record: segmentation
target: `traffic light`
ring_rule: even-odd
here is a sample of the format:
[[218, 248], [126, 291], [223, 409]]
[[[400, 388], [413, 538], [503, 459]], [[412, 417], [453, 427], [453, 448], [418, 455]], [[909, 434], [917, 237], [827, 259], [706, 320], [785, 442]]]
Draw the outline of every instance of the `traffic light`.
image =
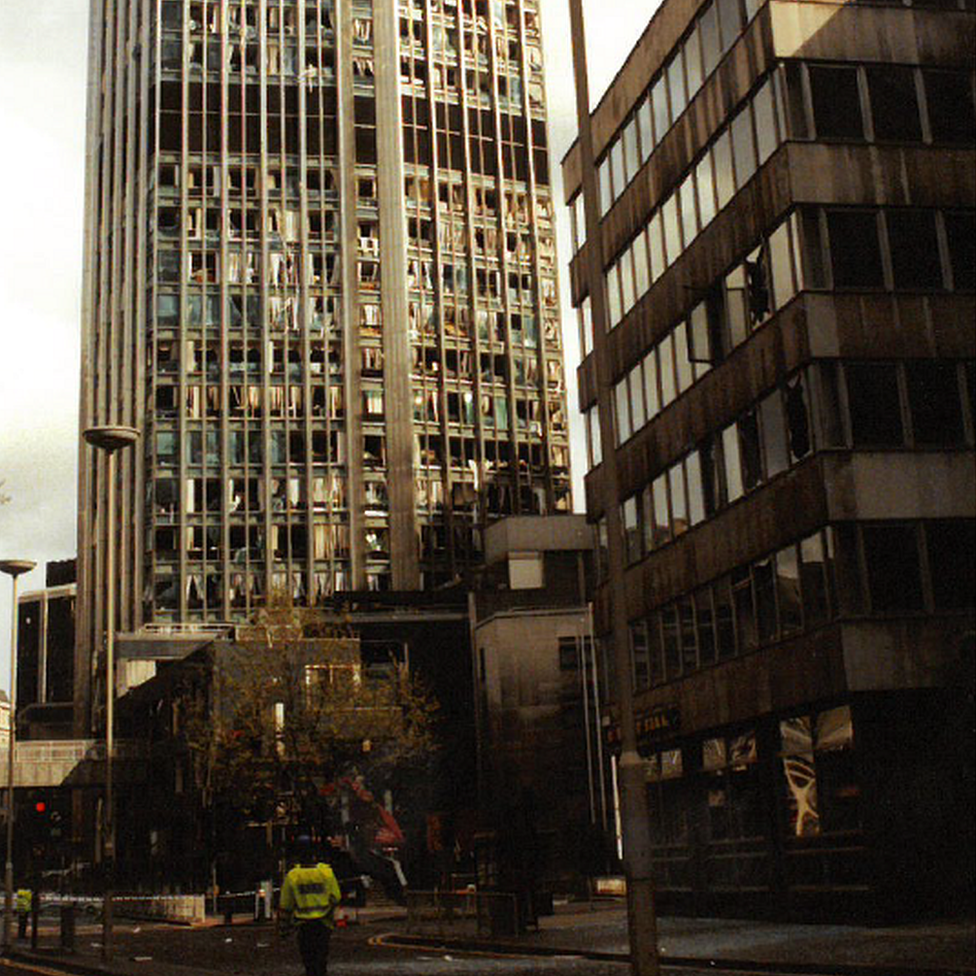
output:
[[31, 853], [31, 860], [35, 869], [46, 867], [49, 860], [55, 861], [60, 853], [60, 847], [66, 836], [67, 827], [70, 822], [70, 794], [57, 790], [29, 790], [21, 810], [18, 830], [25, 846]]

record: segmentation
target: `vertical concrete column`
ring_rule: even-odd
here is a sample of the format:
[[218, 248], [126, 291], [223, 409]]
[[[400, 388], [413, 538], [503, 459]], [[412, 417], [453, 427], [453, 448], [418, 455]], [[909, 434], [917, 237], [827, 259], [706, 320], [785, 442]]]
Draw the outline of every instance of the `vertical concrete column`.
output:
[[374, 45], [378, 191], [380, 218], [381, 298], [383, 339], [386, 433], [392, 584], [395, 590], [419, 589], [419, 570], [416, 515], [414, 497], [411, 368], [406, 281], [406, 244], [401, 102], [399, 80], [398, 8], [392, 1], [374, 4]]

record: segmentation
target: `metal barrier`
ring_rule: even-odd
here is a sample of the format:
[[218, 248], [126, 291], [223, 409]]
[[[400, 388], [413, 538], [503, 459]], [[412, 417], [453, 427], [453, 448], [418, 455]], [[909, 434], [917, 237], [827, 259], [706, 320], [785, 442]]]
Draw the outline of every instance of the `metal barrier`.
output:
[[120, 918], [148, 919], [191, 924], [204, 922], [205, 917], [205, 897], [201, 895], [182, 895], [132, 896], [120, 895], [113, 899], [114, 914]]
[[446, 936], [515, 936], [521, 934], [518, 898], [514, 893], [477, 891], [473, 889], [455, 891], [429, 891], [407, 890], [406, 895], [408, 932]]
[[273, 917], [276, 900], [276, 894], [270, 882], [265, 882], [258, 889], [242, 892], [219, 894], [216, 899], [216, 914], [223, 917], [225, 923], [230, 925], [234, 916], [242, 914], [252, 916], [255, 921], [267, 920]]

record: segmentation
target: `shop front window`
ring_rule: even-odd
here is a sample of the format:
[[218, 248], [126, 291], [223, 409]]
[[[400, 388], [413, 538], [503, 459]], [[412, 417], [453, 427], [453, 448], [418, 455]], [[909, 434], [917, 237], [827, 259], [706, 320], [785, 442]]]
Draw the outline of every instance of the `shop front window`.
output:
[[791, 717], [780, 722], [781, 754], [790, 835], [797, 838], [815, 837], [824, 834], [857, 830], [860, 825], [859, 802], [860, 789], [856, 770], [851, 713], [849, 706], [841, 706], [815, 714]]

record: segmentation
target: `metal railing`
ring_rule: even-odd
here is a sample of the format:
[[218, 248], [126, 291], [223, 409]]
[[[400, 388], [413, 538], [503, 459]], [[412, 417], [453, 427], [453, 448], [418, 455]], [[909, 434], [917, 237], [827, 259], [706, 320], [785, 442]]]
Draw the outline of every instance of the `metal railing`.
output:
[[446, 936], [517, 936], [521, 931], [518, 898], [514, 893], [478, 891], [470, 888], [456, 891], [437, 891], [407, 890], [406, 895], [408, 932]]

